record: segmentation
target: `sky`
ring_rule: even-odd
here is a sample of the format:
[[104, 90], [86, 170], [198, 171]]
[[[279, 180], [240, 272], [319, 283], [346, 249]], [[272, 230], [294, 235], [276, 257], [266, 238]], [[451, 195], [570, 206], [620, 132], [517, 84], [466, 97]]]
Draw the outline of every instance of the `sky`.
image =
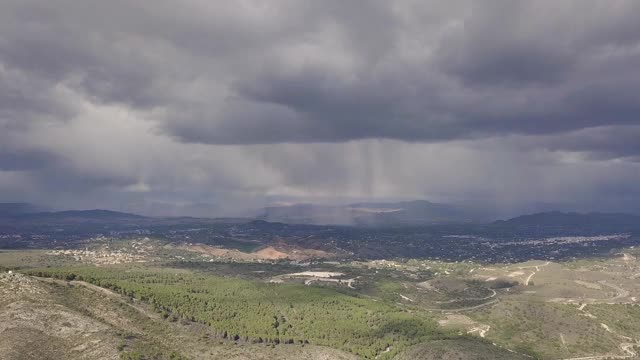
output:
[[553, 208], [584, 211], [640, 211], [640, 2], [635, 0], [437, 1], [426, 0], [224, 1], [213, 0], [155, 1], [0, 0], [0, 201], [26, 201], [54, 208], [103, 208], [157, 215], [233, 215], [271, 203], [417, 199], [477, 206], [505, 215]]

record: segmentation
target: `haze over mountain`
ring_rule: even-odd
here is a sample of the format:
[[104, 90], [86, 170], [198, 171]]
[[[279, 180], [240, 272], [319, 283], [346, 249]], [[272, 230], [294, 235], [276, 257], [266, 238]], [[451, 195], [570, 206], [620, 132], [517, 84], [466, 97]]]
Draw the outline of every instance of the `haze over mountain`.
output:
[[0, 216], [5, 216], [18, 215], [39, 212], [44, 211], [43, 209], [35, 205], [27, 203], [0, 203]]
[[640, 216], [635, 214], [594, 212], [584, 213], [555, 211], [526, 214], [503, 220], [496, 220], [486, 214], [470, 209], [421, 200], [385, 203], [356, 203], [340, 206], [305, 204], [297, 204], [266, 207], [255, 216], [239, 218], [225, 217], [218, 218], [196, 217], [148, 217], [136, 214], [97, 209], [89, 210], [70, 210], [42, 212], [37, 206], [25, 203], [0, 203], [0, 226], [18, 227], [86, 224], [123, 225], [133, 225], [137, 227], [165, 224], [169, 225], [184, 224], [240, 223], [247, 223], [257, 220], [273, 223], [319, 225], [336, 225], [362, 227], [391, 227], [445, 225], [484, 225], [494, 228], [506, 228], [510, 231], [551, 230], [563, 230], [589, 232], [595, 231], [615, 233], [640, 230]]
[[603, 232], [621, 233], [640, 229], [640, 216], [631, 214], [619, 213], [577, 213], [573, 212], [567, 213], [555, 211], [553, 212], [546, 212], [524, 215], [506, 220], [496, 221], [493, 225], [519, 228], [558, 229], [580, 229], [585, 232], [596, 230]]
[[266, 207], [263, 214], [258, 217], [263, 220], [288, 223], [317, 224], [362, 225], [380, 226], [385, 225], [423, 225], [453, 223], [463, 223], [476, 222], [490, 219], [486, 216], [469, 210], [449, 205], [434, 203], [423, 200], [382, 203], [357, 203], [339, 206], [304, 204], [300, 204]]

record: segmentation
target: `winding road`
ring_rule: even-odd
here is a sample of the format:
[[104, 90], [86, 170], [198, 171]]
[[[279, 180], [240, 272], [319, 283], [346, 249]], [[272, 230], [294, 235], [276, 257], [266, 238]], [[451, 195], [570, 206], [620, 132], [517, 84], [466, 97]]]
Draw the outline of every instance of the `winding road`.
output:
[[535, 271], [534, 271], [529, 275], [525, 281], [525, 286], [528, 286], [532, 277], [538, 272], [540, 271], [540, 267], [548, 266], [550, 263], [548, 260], [545, 264], [541, 265], [535, 265], [524, 267], [519, 267], [519, 269], [534, 268], [535, 268]]

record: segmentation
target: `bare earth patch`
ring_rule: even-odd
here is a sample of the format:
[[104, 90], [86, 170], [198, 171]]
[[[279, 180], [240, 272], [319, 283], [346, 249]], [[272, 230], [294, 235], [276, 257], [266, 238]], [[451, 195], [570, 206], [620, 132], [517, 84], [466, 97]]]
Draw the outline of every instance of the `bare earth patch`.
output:
[[201, 244], [190, 244], [188, 245], [182, 245], [178, 247], [179, 249], [198, 253], [216, 258], [245, 261], [266, 260], [279, 260], [283, 259], [298, 260], [305, 260], [313, 258], [329, 258], [335, 255], [321, 250], [307, 249], [299, 249], [295, 248], [291, 249], [277, 249], [272, 246], [266, 247], [250, 253], [244, 252], [234, 249], [229, 249]]

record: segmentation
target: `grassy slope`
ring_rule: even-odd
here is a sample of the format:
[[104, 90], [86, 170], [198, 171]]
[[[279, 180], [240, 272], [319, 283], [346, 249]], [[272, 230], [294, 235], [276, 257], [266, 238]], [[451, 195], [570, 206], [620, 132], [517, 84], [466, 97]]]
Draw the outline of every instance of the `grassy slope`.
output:
[[420, 344], [412, 347], [403, 353], [397, 356], [394, 360], [413, 360], [417, 359], [424, 360], [507, 360], [530, 359], [524, 356], [510, 352], [485, 342], [480, 342], [473, 339], [460, 339], [458, 340], [443, 340], [431, 342], [427, 344]]
[[487, 338], [498, 343], [519, 351], [543, 358], [573, 357], [597, 354], [605, 354], [617, 349], [619, 341], [616, 336], [603, 329], [598, 322], [581, 315], [578, 311], [576, 306], [533, 301], [520, 301], [513, 299], [502, 301], [492, 307], [485, 308], [469, 314], [476, 321], [491, 325], [491, 329], [487, 334]]

